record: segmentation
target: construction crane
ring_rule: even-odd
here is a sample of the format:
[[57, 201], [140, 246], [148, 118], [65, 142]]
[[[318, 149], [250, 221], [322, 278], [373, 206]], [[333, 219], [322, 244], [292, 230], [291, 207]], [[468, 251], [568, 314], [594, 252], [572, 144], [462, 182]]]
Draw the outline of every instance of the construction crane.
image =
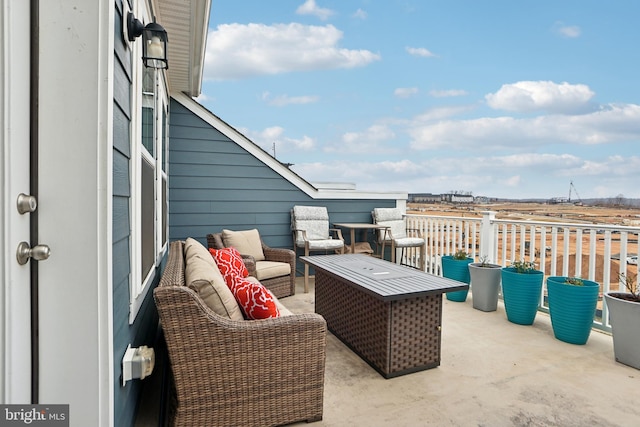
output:
[[575, 194], [578, 200], [578, 201], [573, 204], [580, 205], [582, 205], [582, 201], [573, 182], [574, 181], [570, 181], [570, 186], [569, 193], [568, 202], [571, 202], [571, 195], [572, 189]]

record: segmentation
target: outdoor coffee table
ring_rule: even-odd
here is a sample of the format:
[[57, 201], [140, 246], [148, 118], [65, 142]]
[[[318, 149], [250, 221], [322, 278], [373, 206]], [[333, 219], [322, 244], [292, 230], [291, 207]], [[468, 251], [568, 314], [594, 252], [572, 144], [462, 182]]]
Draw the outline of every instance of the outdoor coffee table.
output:
[[441, 322], [442, 318], [442, 293], [469, 289], [467, 284], [360, 254], [343, 255], [323, 255], [300, 257], [302, 261], [315, 268], [315, 311], [324, 317], [330, 331], [381, 374], [385, 379], [435, 367], [440, 365]]

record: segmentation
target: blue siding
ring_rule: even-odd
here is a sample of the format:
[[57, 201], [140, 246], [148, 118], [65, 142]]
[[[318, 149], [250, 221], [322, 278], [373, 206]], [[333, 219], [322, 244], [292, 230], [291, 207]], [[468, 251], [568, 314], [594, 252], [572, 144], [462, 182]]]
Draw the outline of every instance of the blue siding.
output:
[[[112, 268], [113, 282], [113, 316], [114, 396], [114, 424], [118, 426], [130, 426], [134, 424], [138, 404], [143, 389], [140, 380], [129, 381], [123, 388], [121, 361], [129, 344], [135, 347], [142, 345], [153, 346], [157, 333], [158, 317], [151, 291], [147, 296], [133, 324], [129, 325], [130, 286], [131, 274], [131, 175], [131, 118], [133, 113], [131, 109], [132, 73], [132, 55], [122, 37], [122, 0], [116, 0], [114, 67], [113, 175], [113, 264]], [[159, 280], [160, 275], [158, 270], [155, 286]]]
[[206, 234], [219, 231], [224, 228], [239, 230], [243, 229], [258, 228], [266, 244], [275, 247], [293, 248], [290, 227], [290, 210], [295, 205], [327, 206], [331, 222], [371, 222], [371, 212], [374, 207], [395, 207], [395, 200], [383, 199], [348, 200], [342, 199], [313, 199], [272, 169], [179, 103], [171, 100], [169, 187], [169, 236], [171, 241], [193, 237], [206, 244]]

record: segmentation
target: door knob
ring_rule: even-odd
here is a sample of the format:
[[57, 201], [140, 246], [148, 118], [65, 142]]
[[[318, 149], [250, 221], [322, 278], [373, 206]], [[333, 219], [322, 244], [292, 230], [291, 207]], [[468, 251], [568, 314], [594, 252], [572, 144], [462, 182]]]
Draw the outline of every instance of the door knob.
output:
[[28, 242], [22, 241], [18, 246], [16, 255], [18, 263], [22, 265], [26, 264], [29, 260], [31, 258], [38, 261], [48, 259], [50, 255], [50, 248], [46, 245], [37, 245], [31, 248]]

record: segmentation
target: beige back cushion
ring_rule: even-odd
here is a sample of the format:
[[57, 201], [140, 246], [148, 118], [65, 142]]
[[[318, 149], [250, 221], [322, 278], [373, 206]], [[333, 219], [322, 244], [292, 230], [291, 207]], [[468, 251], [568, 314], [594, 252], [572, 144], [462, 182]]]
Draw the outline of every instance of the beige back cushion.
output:
[[198, 257], [210, 263], [214, 267], [218, 267], [215, 261], [207, 248], [203, 246], [200, 242], [192, 238], [187, 238], [185, 241], [183, 250], [184, 250], [185, 263], [188, 264], [190, 260], [194, 257]]
[[249, 255], [254, 257], [256, 261], [261, 261], [265, 260], [260, 237], [258, 230], [254, 229], [241, 231], [234, 231], [223, 229], [222, 234], [223, 241], [226, 247], [235, 247], [241, 255]]
[[188, 238], [185, 242], [184, 250], [185, 260], [185, 277], [186, 285], [197, 292], [205, 304], [211, 308], [215, 313], [233, 320], [244, 320], [241, 310], [225, 281], [218, 269], [216, 264], [212, 257], [206, 248], [195, 239]]

